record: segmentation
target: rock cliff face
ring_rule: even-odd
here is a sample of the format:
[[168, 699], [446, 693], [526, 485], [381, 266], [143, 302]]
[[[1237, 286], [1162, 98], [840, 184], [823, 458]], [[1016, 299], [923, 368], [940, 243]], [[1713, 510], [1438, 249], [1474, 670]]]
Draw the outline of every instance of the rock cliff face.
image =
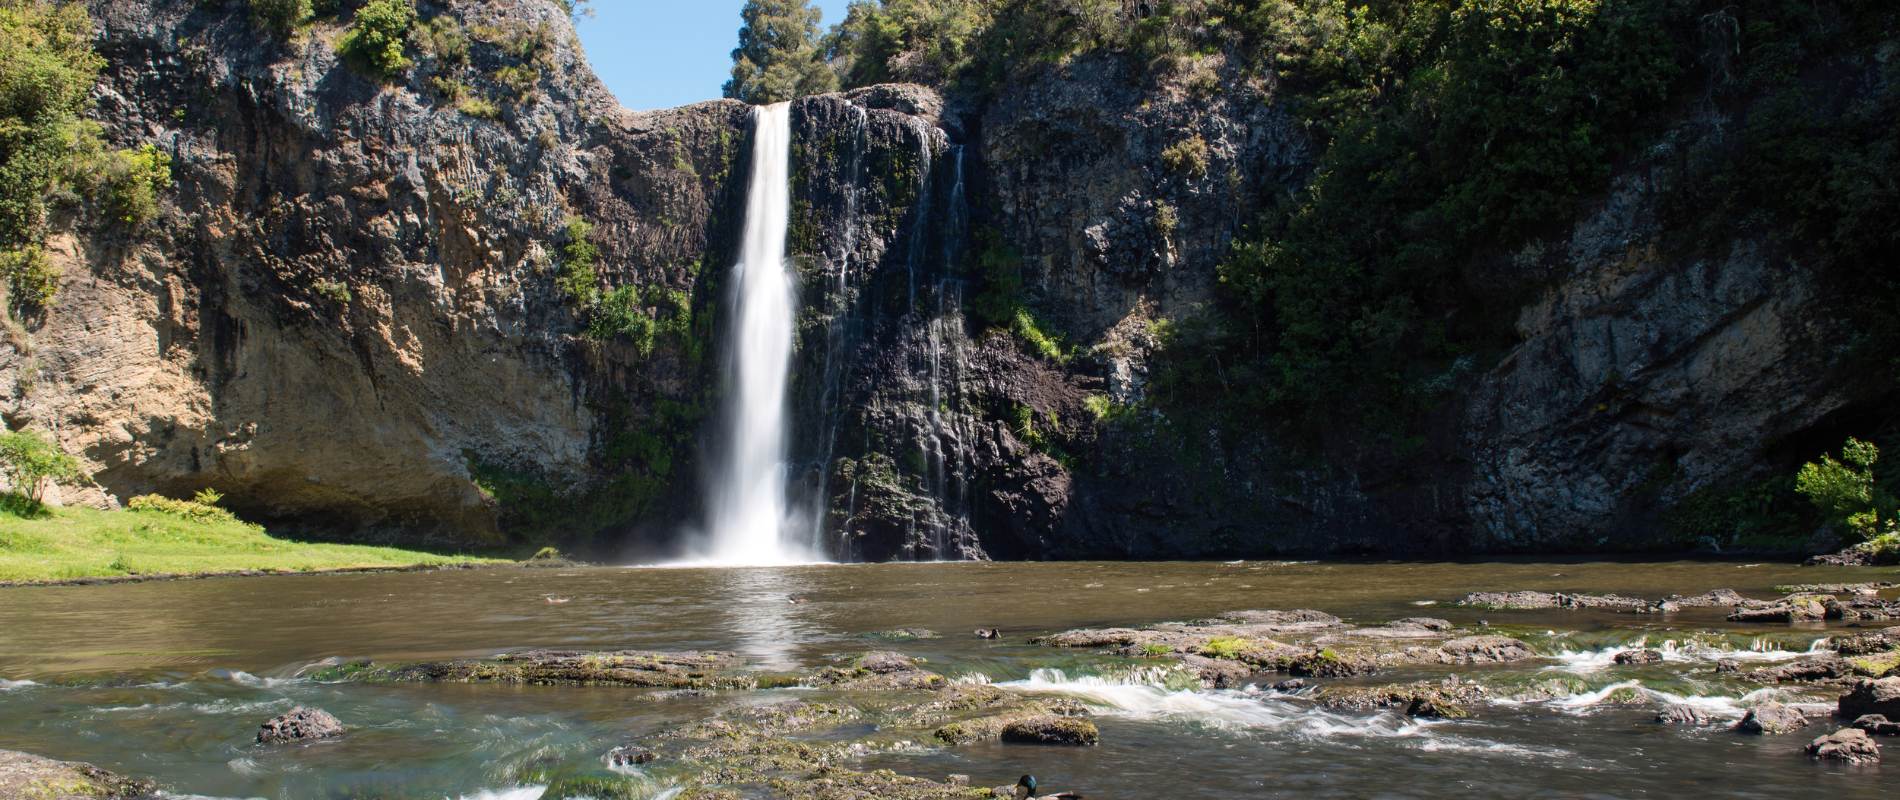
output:
[[[1198, 317], [1212, 300], [1217, 266], [1242, 226], [1308, 177], [1313, 144], [1275, 102], [1271, 80], [1228, 75], [1216, 56], [1177, 80], [1132, 81], [1115, 60], [1081, 57], [982, 105], [948, 108], [931, 89], [889, 85], [795, 103], [792, 248], [802, 297], [794, 380], [793, 488], [810, 536], [838, 556], [857, 559], [1231, 556], [1296, 551], [1450, 551], [1622, 545], [1654, 538], [1662, 511], [1708, 485], [1781, 467], [1771, 447], [1815, 433], [1881, 399], [1829, 345], [1828, 280], [1808, 259], [1750, 240], [1691, 250], [1661, 246], [1656, 169], [1631, 168], [1593, 211], [1514, 259], [1543, 269], [1549, 288], [1518, 312], [1518, 343], [1495, 363], [1473, 364], [1430, 439], [1414, 454], [1342, 446], [1321, 455], [1291, 451], [1265, 432], [1168, 415], [1145, 404], [1163, 330]], [[217, 487], [241, 513], [289, 528], [344, 536], [472, 543], [557, 540], [636, 550], [666, 549], [697, 513], [698, 456], [711, 444], [726, 282], [742, 208], [750, 112], [728, 100], [645, 114], [622, 111], [589, 71], [564, 11], [552, 0], [459, 0], [422, 6], [470, 34], [466, 58], [430, 58], [386, 84], [338, 60], [334, 20], [282, 43], [260, 32], [239, 3], [91, 1], [107, 68], [96, 114], [119, 147], [151, 141], [174, 156], [175, 185], [159, 222], [137, 232], [69, 213], [52, 245], [66, 271], [57, 303], [0, 352], [5, 419], [47, 426], [95, 471], [96, 488], [66, 487], [66, 502], [113, 503], [137, 494]], [[570, 217], [593, 224], [600, 287], [677, 292], [690, 299], [685, 334], [647, 341], [588, 332], [588, 311], [557, 286]], [[1033, 346], [992, 308], [1001, 283], [1054, 341]]]

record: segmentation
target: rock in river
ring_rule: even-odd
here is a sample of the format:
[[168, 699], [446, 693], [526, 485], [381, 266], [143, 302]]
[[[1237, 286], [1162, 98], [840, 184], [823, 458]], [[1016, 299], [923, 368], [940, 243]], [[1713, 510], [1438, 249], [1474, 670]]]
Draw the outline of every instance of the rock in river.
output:
[[1839, 715], [1846, 719], [1858, 719], [1863, 716], [1877, 714], [1889, 719], [1900, 718], [1900, 676], [1875, 680], [1861, 680], [1847, 693], [1841, 696], [1838, 701]]
[[1662, 663], [1664, 659], [1662, 652], [1654, 650], [1631, 650], [1617, 653], [1613, 658], [1614, 663], [1621, 665], [1646, 665]]
[[1099, 743], [1100, 737], [1098, 728], [1088, 720], [1074, 717], [1053, 715], [1041, 715], [1013, 721], [1005, 726], [1001, 732], [1001, 741], [1009, 743], [1044, 744], [1076, 746], [1092, 746]]
[[24, 753], [0, 750], [0, 798], [31, 798], [35, 800], [142, 800], [155, 797], [155, 787], [151, 782], [124, 778], [88, 764], [56, 761]]
[[1658, 711], [1656, 718], [1656, 723], [1665, 724], [1696, 726], [1703, 726], [1709, 724], [1710, 720], [1708, 716], [1695, 707], [1683, 704], [1671, 704]]
[[1741, 733], [1774, 735], [1792, 732], [1808, 725], [1810, 721], [1796, 709], [1779, 703], [1769, 702], [1750, 709], [1742, 720], [1735, 726], [1735, 730]]
[[1883, 715], [1877, 714], [1867, 714], [1856, 719], [1853, 723], [1853, 727], [1867, 732], [1874, 735], [1887, 736], [1900, 736], [1900, 722], [1893, 722]]
[[302, 742], [331, 738], [343, 735], [345, 729], [336, 717], [319, 709], [298, 707], [285, 714], [273, 718], [263, 723], [256, 735], [256, 743], [268, 745]]
[[1864, 730], [1848, 728], [1815, 739], [1807, 746], [1806, 751], [1813, 759], [1851, 763], [1868, 763], [1880, 761], [1880, 747]]

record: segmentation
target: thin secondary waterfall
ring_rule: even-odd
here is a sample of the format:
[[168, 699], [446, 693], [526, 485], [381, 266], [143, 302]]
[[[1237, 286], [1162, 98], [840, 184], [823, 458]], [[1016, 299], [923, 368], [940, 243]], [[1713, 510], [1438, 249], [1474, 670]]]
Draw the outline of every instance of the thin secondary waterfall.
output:
[[704, 556], [713, 563], [736, 565], [784, 564], [811, 560], [812, 555], [789, 541], [785, 465], [788, 435], [787, 389], [794, 337], [795, 297], [792, 276], [785, 261], [789, 215], [790, 105], [784, 103], [754, 109], [755, 135], [741, 256], [733, 271], [735, 315], [727, 360], [730, 395], [724, 411], [724, 451], [710, 488], [707, 514], [710, 542]]

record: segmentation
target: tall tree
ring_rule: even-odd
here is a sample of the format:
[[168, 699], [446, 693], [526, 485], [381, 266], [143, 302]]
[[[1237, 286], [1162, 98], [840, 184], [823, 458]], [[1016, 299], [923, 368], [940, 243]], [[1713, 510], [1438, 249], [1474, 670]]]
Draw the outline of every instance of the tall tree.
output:
[[725, 96], [756, 104], [783, 102], [802, 96], [830, 91], [837, 87], [836, 76], [822, 58], [819, 42], [821, 10], [810, 7], [809, 0], [749, 0], [741, 12], [744, 25], [739, 32], [739, 47], [732, 52], [734, 63], [731, 80], [724, 87]]

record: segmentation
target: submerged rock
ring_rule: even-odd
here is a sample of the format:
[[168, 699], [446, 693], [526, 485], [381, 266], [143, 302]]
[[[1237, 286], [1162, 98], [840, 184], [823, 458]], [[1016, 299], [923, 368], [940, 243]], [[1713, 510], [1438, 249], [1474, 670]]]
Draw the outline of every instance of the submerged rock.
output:
[[319, 709], [298, 707], [264, 722], [255, 736], [256, 743], [270, 745], [320, 740], [343, 735], [345, 731], [339, 720], [332, 715]]
[[934, 689], [946, 685], [946, 680], [942, 675], [922, 668], [917, 659], [898, 653], [887, 651], [874, 651], [855, 658], [848, 665], [822, 668], [803, 679], [802, 684], [809, 686], [821, 686], [847, 689], [880, 690]]
[[1655, 718], [1656, 723], [1673, 725], [1704, 726], [1711, 723], [1711, 719], [1703, 712], [1695, 707], [1683, 704], [1670, 704], [1658, 711]]
[[1900, 677], [1891, 677], [1875, 680], [1861, 680], [1849, 691], [1838, 699], [1838, 715], [1846, 719], [1857, 719], [1869, 715], [1881, 715], [1888, 719], [1900, 719]]
[[1768, 702], [1749, 710], [1745, 716], [1735, 727], [1736, 731], [1744, 734], [1773, 735], [1789, 733], [1809, 725], [1809, 720], [1797, 709], [1778, 703]]
[[[575, 651], [537, 650], [500, 655], [496, 659], [429, 663], [400, 667], [381, 673], [394, 680], [444, 682], [486, 682], [644, 687], [678, 689], [733, 688], [757, 688], [760, 677], [736, 672], [744, 664], [735, 654], [709, 651], [664, 652], [654, 651]], [[374, 670], [364, 677], [377, 677]]]
[[123, 777], [86, 763], [58, 761], [20, 752], [0, 750], [0, 798], [19, 798], [23, 800], [146, 800], [156, 797], [156, 786], [150, 781]]
[[1818, 760], [1837, 761], [1849, 763], [1870, 763], [1880, 761], [1880, 747], [1864, 730], [1848, 728], [1815, 739], [1807, 746], [1806, 751], [1810, 757]]
[[1653, 610], [1653, 604], [1644, 599], [1613, 595], [1592, 595], [1526, 591], [1509, 592], [1477, 592], [1466, 595], [1458, 604], [1464, 606], [1503, 610], [1572, 609], [1604, 609], [1635, 612], [1647, 612]]

